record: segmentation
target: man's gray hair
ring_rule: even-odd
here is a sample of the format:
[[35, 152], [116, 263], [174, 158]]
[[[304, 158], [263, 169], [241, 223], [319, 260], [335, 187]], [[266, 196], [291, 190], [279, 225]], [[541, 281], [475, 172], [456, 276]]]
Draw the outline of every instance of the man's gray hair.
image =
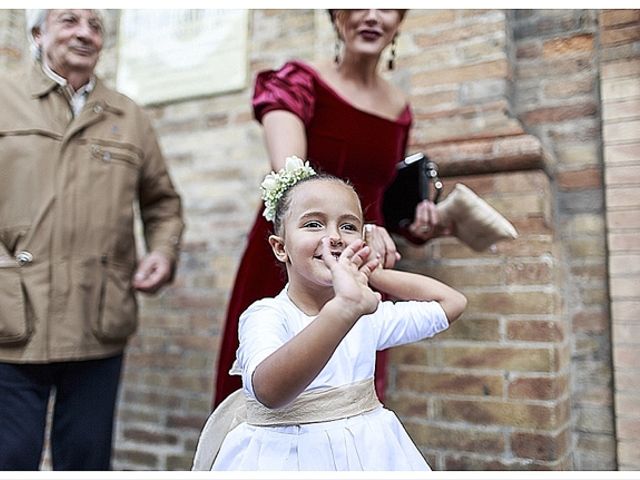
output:
[[[42, 51], [35, 41], [34, 34], [34, 30], [37, 29], [41, 32], [44, 31], [46, 20], [51, 9], [28, 9], [26, 12], [26, 23], [27, 37], [30, 43], [30, 48], [32, 56], [37, 60], [41, 60]], [[106, 17], [104, 9], [93, 9], [103, 24]]]

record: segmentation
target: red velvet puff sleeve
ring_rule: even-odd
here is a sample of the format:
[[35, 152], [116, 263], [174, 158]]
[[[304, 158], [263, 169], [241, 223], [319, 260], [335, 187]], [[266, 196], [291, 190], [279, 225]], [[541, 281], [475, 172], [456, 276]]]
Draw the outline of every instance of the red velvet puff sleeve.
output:
[[286, 110], [298, 116], [307, 127], [313, 116], [315, 100], [313, 72], [307, 67], [296, 62], [288, 62], [279, 70], [270, 70], [259, 72], [256, 78], [252, 103], [255, 117], [260, 123], [265, 114], [273, 110]]

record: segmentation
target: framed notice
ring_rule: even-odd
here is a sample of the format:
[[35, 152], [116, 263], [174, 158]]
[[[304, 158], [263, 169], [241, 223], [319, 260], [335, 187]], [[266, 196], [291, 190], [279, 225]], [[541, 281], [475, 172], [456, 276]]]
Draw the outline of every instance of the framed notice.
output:
[[164, 103], [177, 100], [220, 93], [245, 88], [247, 79], [248, 11], [227, 9], [169, 10], [145, 10], [123, 10], [121, 14], [118, 51], [117, 89], [143, 105]]

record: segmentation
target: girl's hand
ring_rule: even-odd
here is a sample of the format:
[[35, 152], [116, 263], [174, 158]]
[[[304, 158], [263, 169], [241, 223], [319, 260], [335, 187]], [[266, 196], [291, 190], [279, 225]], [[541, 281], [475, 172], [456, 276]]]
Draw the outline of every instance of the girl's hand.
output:
[[375, 257], [379, 256], [380, 260], [380, 266], [383, 268], [393, 268], [395, 264], [401, 257], [400, 253], [397, 250], [395, 243], [386, 229], [383, 227], [372, 224], [366, 224], [364, 227], [364, 238], [367, 244], [371, 249], [371, 256], [375, 258]]
[[409, 233], [418, 239], [425, 241], [441, 236], [449, 235], [453, 235], [453, 224], [445, 225], [441, 224], [435, 204], [428, 200], [424, 200], [417, 204], [414, 219], [408, 228]]
[[351, 309], [356, 318], [376, 311], [381, 295], [370, 288], [368, 284], [369, 275], [378, 267], [379, 259], [374, 257], [370, 259], [371, 249], [360, 239], [354, 241], [345, 248], [337, 259], [332, 254], [331, 240], [328, 236], [323, 239], [322, 255], [325, 263], [331, 271], [333, 280], [335, 299], [344, 303], [345, 308]]

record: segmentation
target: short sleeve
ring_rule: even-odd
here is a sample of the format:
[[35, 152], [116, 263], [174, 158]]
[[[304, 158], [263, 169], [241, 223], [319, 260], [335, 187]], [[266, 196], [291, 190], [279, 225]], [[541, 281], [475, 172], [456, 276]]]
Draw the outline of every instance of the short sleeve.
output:
[[255, 117], [260, 123], [265, 114], [273, 110], [286, 110], [298, 116], [306, 126], [311, 120], [313, 116], [315, 100], [314, 80], [313, 73], [296, 62], [288, 62], [279, 70], [270, 70], [257, 73], [252, 103]]
[[239, 346], [237, 354], [238, 365], [242, 373], [243, 386], [246, 392], [255, 397], [251, 380], [254, 371], [259, 364], [290, 339], [291, 335], [285, 324], [283, 312], [273, 304], [272, 299], [266, 299], [254, 303], [242, 314], [239, 320]]

